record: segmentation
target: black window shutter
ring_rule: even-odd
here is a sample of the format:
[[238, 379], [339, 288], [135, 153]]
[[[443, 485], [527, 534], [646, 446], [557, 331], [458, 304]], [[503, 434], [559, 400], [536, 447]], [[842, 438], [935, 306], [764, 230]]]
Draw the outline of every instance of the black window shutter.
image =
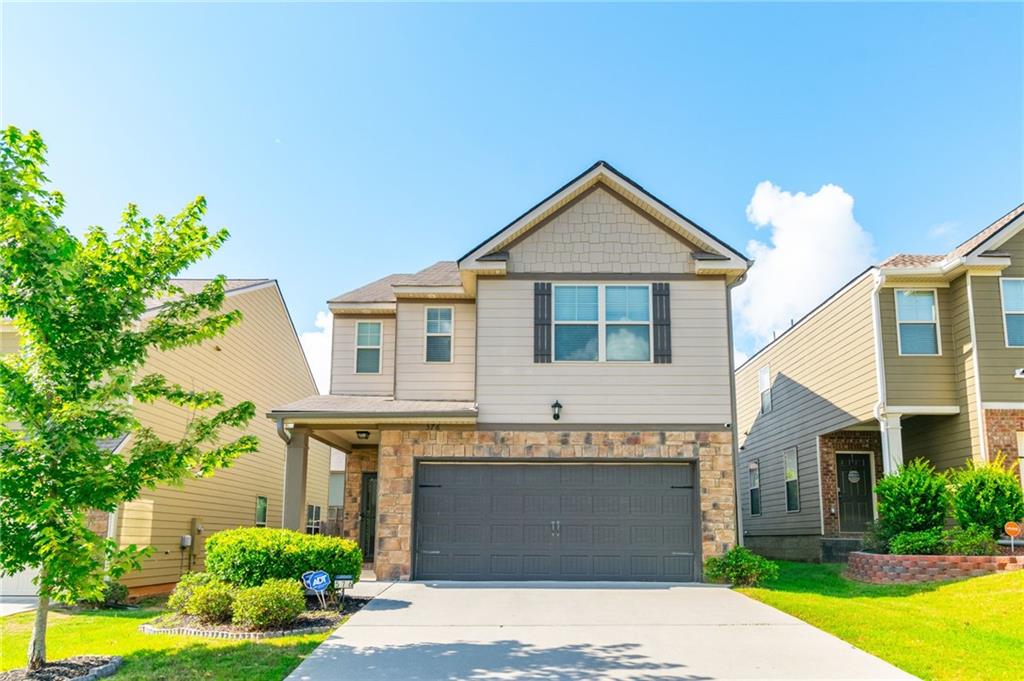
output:
[[552, 313], [552, 285], [548, 282], [534, 282], [534, 363], [550, 363], [552, 359], [552, 339], [551, 335]]
[[671, 330], [670, 307], [670, 283], [653, 283], [652, 288], [653, 316], [653, 358], [655, 363], [671, 363]]

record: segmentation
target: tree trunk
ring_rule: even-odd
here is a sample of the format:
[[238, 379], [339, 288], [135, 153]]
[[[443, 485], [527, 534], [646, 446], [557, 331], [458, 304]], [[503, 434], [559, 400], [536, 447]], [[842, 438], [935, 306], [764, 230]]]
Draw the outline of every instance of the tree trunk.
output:
[[38, 605], [36, 611], [32, 635], [29, 644], [28, 659], [28, 670], [36, 670], [42, 668], [46, 661], [46, 633], [49, 599], [47, 595], [40, 594]]

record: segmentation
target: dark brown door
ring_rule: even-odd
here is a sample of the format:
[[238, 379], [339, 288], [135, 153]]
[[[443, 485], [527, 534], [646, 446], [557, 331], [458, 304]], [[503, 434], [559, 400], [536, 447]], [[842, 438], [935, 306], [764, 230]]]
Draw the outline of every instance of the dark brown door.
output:
[[360, 507], [359, 544], [365, 562], [370, 562], [374, 560], [376, 530], [377, 500], [377, 473], [362, 473], [362, 486]]
[[497, 464], [422, 463], [418, 465], [415, 512], [415, 578], [420, 579], [483, 580], [580, 580], [693, 581], [699, 578], [698, 492], [692, 464], [572, 464], [550, 463]]
[[872, 482], [870, 466], [871, 458], [868, 453], [836, 453], [838, 483], [839, 515], [840, 532], [865, 532], [868, 523], [873, 520]]

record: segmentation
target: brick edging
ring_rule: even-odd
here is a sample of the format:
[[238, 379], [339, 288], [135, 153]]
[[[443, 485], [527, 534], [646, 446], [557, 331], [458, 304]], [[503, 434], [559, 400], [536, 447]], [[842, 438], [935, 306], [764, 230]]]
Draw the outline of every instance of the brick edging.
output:
[[182, 627], [162, 628], [147, 624], [139, 625], [139, 631], [145, 634], [156, 634], [185, 635], [212, 638], [238, 640], [255, 640], [321, 633], [331, 631], [340, 626], [340, 620], [337, 624], [313, 627], [307, 627], [289, 630], [282, 630], [262, 632], [244, 632], [209, 630], [190, 627]]
[[114, 656], [106, 663], [92, 669], [86, 674], [76, 677], [71, 681], [95, 681], [102, 678], [109, 677], [116, 673], [123, 663], [123, 658], [119, 656]]
[[849, 561], [845, 575], [851, 579], [876, 584], [914, 583], [960, 579], [1000, 572], [1024, 569], [1024, 554], [985, 556], [939, 555], [909, 555], [877, 554], [862, 552], [851, 552], [849, 556]]

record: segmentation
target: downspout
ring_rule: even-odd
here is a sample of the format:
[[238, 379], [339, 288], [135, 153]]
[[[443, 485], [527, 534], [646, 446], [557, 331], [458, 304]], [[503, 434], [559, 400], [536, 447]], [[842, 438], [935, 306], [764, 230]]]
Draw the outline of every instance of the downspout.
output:
[[884, 416], [887, 398], [881, 328], [879, 295], [881, 289], [885, 282], [885, 276], [879, 268], [874, 271], [874, 285], [872, 289], [871, 300], [873, 324], [875, 364], [878, 399], [874, 407], [874, 417], [879, 422], [884, 474], [891, 474], [890, 461], [886, 424]]
[[[983, 406], [982, 397], [979, 351], [976, 334], [976, 325], [973, 298], [972, 276], [969, 271], [965, 276], [966, 284], [972, 355], [971, 359], [974, 376], [974, 390], [978, 422], [979, 450], [983, 462], [988, 462], [987, 429], [985, 419], [985, 411]], [[971, 419], [968, 410], [968, 425]]]
[[283, 418], [276, 418], [276, 429], [279, 436], [287, 445], [291, 442], [291, 433], [285, 428]]
[[729, 368], [732, 446], [734, 481], [735, 511], [737, 534], [737, 546], [744, 546], [744, 536], [740, 490], [738, 435], [734, 357], [732, 322], [731, 290], [745, 281], [747, 277], [747, 271], [726, 287], [726, 300]]

